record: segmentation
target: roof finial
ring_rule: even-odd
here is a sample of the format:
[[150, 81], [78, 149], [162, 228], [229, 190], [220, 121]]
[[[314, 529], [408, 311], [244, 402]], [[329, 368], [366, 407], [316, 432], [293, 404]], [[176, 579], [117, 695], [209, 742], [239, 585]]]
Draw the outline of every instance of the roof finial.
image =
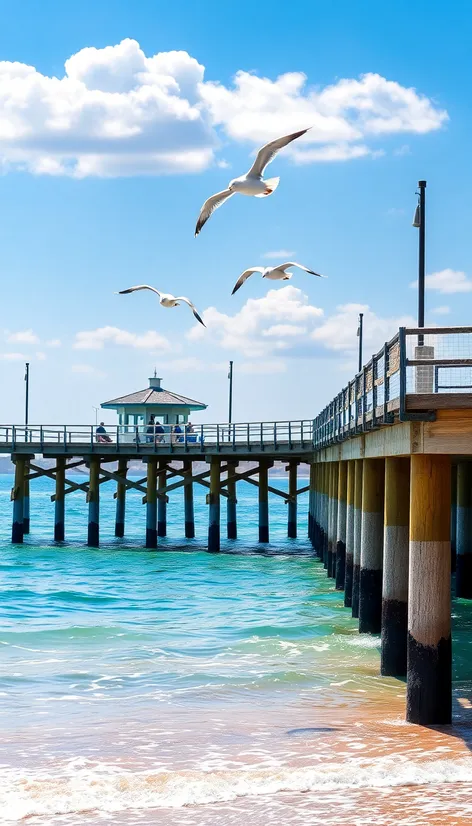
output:
[[154, 372], [154, 378], [157, 378], [157, 370], [155, 367]]

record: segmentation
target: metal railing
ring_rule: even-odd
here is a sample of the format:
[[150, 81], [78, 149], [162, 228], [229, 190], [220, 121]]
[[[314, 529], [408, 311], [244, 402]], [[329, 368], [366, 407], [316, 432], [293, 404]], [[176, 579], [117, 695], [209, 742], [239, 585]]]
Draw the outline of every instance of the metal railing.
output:
[[[314, 420], [314, 449], [334, 444], [356, 435], [393, 423], [396, 412], [400, 421], [430, 418], [435, 414], [423, 410], [424, 404], [419, 405], [419, 399], [446, 392], [463, 393], [472, 388], [472, 327], [402, 328], [399, 331], [334, 398]], [[440, 371], [446, 371], [445, 381], [440, 382]], [[424, 412], [414, 412], [415, 401]], [[417, 344], [419, 335], [424, 343]], [[434, 400], [430, 405], [434, 410]]]
[[207, 448], [219, 450], [272, 450], [313, 449], [313, 420], [222, 424], [200, 424], [189, 428], [184, 425], [128, 425], [106, 426], [103, 433], [98, 425], [0, 425], [0, 450], [3, 446], [13, 451], [19, 446], [31, 445], [32, 452], [57, 447], [63, 451], [73, 454], [74, 448], [96, 452], [113, 447], [131, 452], [153, 452], [185, 451], [201, 452]]

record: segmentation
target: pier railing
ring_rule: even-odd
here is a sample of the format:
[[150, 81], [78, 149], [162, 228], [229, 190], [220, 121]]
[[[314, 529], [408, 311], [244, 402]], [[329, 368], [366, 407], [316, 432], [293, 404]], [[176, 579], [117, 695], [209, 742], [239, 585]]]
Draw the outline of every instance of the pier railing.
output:
[[[314, 448], [320, 448], [394, 422], [395, 413], [400, 421], [433, 418], [436, 408], [447, 406], [447, 400], [443, 394], [465, 394], [465, 401], [472, 406], [472, 327], [453, 327], [403, 328], [364, 365], [363, 369], [343, 388], [315, 419], [314, 428]], [[457, 395], [449, 403], [450, 407], [463, 406]]]
[[190, 429], [183, 425], [164, 425], [153, 428], [149, 425], [129, 425], [107, 426], [102, 433], [97, 425], [22, 425], [0, 426], [0, 450], [24, 449], [26, 444], [30, 445], [33, 452], [56, 447], [63, 452], [73, 453], [75, 447], [95, 453], [115, 447], [120, 452], [191, 452], [200, 453], [209, 447], [215, 450], [273, 450], [309, 450], [313, 448], [313, 420], [267, 422], [223, 424], [201, 424]]

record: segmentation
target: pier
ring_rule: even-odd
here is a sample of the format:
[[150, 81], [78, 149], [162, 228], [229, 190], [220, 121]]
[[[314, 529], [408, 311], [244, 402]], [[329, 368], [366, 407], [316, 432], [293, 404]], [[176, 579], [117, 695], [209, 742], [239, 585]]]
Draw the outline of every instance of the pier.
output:
[[[428, 725], [451, 722], [452, 674], [451, 618], [451, 572], [457, 562], [456, 595], [472, 599], [472, 327], [401, 329], [314, 419], [296, 421], [197, 425], [189, 432], [185, 427], [150, 437], [147, 426], [122, 420], [114, 427], [107, 427], [107, 441], [98, 441], [95, 426], [0, 426], [0, 453], [10, 453], [14, 464], [12, 542], [21, 543], [29, 528], [29, 495], [34, 496], [34, 479], [47, 475], [55, 481], [55, 539], [62, 542], [67, 535], [66, 495], [79, 490], [86, 494], [89, 510], [87, 544], [96, 547], [100, 541], [100, 500], [102, 485], [109, 482], [116, 490], [116, 537], [126, 535], [126, 491], [140, 490], [144, 507], [142, 545], [151, 550], [159, 549], [159, 538], [166, 536], [166, 507], [173, 490], [184, 488], [182, 534], [194, 538], [193, 489], [197, 484], [207, 489], [209, 553], [221, 551], [221, 501], [226, 500], [226, 538], [237, 542], [237, 486], [243, 480], [258, 488], [259, 516], [258, 542], [268, 543], [270, 535], [269, 494], [282, 497], [287, 504], [287, 536], [296, 538], [298, 530], [297, 496], [309, 491], [308, 534], [316, 555], [343, 596], [344, 605], [359, 622], [359, 632], [380, 634], [381, 674], [407, 678], [407, 721]], [[288, 475], [287, 491], [271, 483], [270, 469], [275, 462], [283, 462]], [[142, 479], [129, 479], [128, 466], [131, 460], [143, 463]], [[84, 482], [74, 480], [68, 472], [78, 467], [89, 469]], [[306, 464], [310, 484], [299, 484], [299, 465]], [[37, 454], [54, 461], [47, 470], [37, 464]], [[205, 463], [206, 470], [195, 472], [194, 462]], [[239, 469], [242, 462], [253, 462], [251, 469]]]

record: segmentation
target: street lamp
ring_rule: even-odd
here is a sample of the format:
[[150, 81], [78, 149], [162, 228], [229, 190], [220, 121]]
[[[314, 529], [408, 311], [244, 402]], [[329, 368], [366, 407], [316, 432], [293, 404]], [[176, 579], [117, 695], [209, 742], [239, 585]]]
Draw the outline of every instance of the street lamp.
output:
[[232, 412], [233, 390], [233, 362], [234, 361], [230, 360], [229, 365], [229, 371], [228, 375], [229, 385], [229, 402], [228, 423], [231, 424], [232, 422]]
[[[424, 327], [425, 305], [425, 192], [427, 184], [423, 179], [418, 182], [418, 189], [416, 194], [418, 195], [418, 203], [416, 207], [412, 224], [412, 226], [419, 229], [419, 244], [418, 267], [418, 328]], [[424, 335], [418, 335], [418, 346], [424, 346]]]
[[27, 431], [29, 420], [29, 363], [25, 363], [25, 374], [24, 378], [25, 382], [25, 441], [28, 441], [28, 429]]
[[363, 365], [363, 313], [359, 313], [359, 323], [357, 331], [357, 335], [359, 339], [358, 352], [358, 372], [360, 373], [362, 369]]
[[97, 426], [98, 422], [98, 415], [99, 407], [93, 406], [92, 407], [92, 408], [95, 412], [95, 423]]

